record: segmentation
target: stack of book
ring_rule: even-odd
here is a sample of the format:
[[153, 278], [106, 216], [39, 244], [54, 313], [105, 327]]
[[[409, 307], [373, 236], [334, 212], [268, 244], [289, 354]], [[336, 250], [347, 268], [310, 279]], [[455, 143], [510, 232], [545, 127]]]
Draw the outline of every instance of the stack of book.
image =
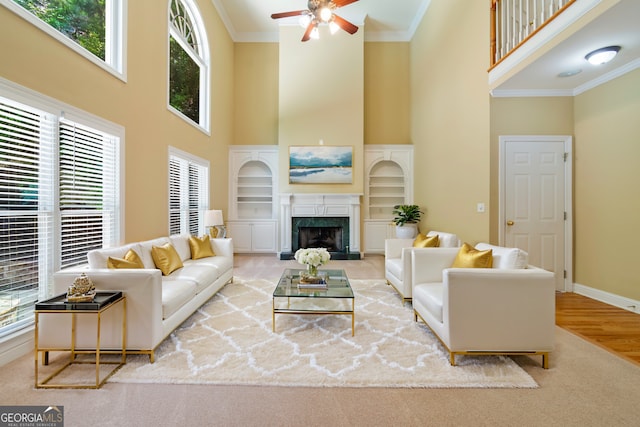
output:
[[301, 282], [299, 283], [298, 284], [298, 289], [303, 290], [325, 290], [329, 289], [327, 284], [323, 282], [317, 283], [309, 283]]

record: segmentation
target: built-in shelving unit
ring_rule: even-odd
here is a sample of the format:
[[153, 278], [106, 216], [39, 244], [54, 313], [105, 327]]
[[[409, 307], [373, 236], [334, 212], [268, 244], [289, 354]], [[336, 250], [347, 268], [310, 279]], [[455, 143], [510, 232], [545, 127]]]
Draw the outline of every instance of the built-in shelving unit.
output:
[[229, 219], [227, 223], [228, 235], [234, 239], [234, 251], [239, 252], [277, 252], [277, 224], [278, 206], [276, 202], [278, 171], [277, 165], [278, 157], [278, 146], [230, 146], [229, 151], [229, 170], [231, 187], [229, 197]]
[[395, 237], [395, 228], [392, 223], [393, 217], [393, 206], [413, 203], [413, 145], [365, 145], [364, 153], [365, 161], [365, 189], [364, 248], [367, 253], [384, 253], [384, 239]]
[[268, 165], [261, 161], [257, 160], [251, 160], [241, 166], [237, 176], [237, 185], [236, 189], [237, 219], [271, 219], [273, 212], [273, 188], [274, 176]]
[[374, 165], [371, 169], [369, 176], [368, 188], [369, 200], [368, 208], [370, 219], [388, 219], [393, 216], [393, 206], [401, 204], [405, 204], [405, 176], [401, 167], [398, 163], [390, 160], [382, 160]]

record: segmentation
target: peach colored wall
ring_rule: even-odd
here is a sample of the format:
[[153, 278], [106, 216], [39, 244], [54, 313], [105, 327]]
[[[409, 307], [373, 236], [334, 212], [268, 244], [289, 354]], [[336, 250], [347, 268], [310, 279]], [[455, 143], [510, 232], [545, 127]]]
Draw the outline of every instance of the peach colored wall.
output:
[[334, 193], [362, 193], [363, 189], [364, 89], [364, 74], [363, 35], [361, 31], [352, 36], [342, 31], [330, 36], [326, 27], [320, 27], [320, 40], [312, 40], [305, 43], [301, 42], [300, 28], [296, 26], [280, 26], [279, 76], [279, 118], [278, 141], [280, 148], [280, 190], [284, 193], [320, 193], [326, 191], [326, 185], [304, 184], [288, 184], [288, 161], [289, 147], [295, 145], [318, 145], [320, 141], [329, 146], [351, 146], [353, 150], [352, 184], [332, 184], [330, 191]]
[[390, 43], [372, 42], [364, 44], [364, 140], [365, 144], [410, 144], [410, 105], [409, 66], [409, 43], [399, 42]]
[[235, 102], [234, 128], [235, 134], [234, 143], [240, 145], [278, 145], [278, 119], [279, 63], [279, 47], [277, 43], [235, 43], [235, 54], [234, 74], [235, 82], [234, 98]]
[[640, 278], [635, 269], [638, 258], [637, 238], [640, 227], [640, 170], [639, 164], [640, 154], [640, 70], [636, 70], [575, 97], [575, 161], [574, 205], [575, 211], [575, 270], [574, 281], [579, 284], [636, 300], [640, 300]]
[[168, 147], [172, 146], [210, 161], [211, 171], [210, 205], [226, 210], [228, 196], [227, 177], [228, 173], [227, 146], [233, 141], [233, 44], [212, 3], [200, 0], [199, 6], [209, 39], [211, 59], [211, 137], [167, 110], [167, 93], [168, 3], [163, 1], [161, 8], [156, 0], [128, 1], [127, 68], [127, 81], [124, 82], [85, 59], [13, 13], [0, 6], [0, 76], [13, 82], [125, 127], [125, 167], [124, 190], [125, 228], [124, 241], [135, 241], [168, 234]]
[[[403, 42], [386, 43], [382, 42], [364, 42], [364, 144], [411, 144], [409, 128], [410, 119], [409, 58], [409, 43]], [[234, 48], [235, 56], [234, 74], [235, 82], [234, 98], [235, 102], [234, 130], [235, 134], [234, 143], [241, 145], [278, 145], [279, 71], [279, 45], [275, 43], [236, 43]]]
[[410, 57], [411, 61], [411, 138], [415, 148], [415, 187], [414, 202], [427, 211], [420, 226], [422, 230], [434, 229], [456, 233], [465, 241], [472, 243], [489, 240], [489, 209], [484, 213], [476, 213], [476, 203], [483, 202], [489, 205], [490, 171], [490, 157], [489, 96], [487, 82], [489, 21], [488, 16], [488, 3], [483, 1], [473, 2], [461, 0], [433, 0], [411, 43]]

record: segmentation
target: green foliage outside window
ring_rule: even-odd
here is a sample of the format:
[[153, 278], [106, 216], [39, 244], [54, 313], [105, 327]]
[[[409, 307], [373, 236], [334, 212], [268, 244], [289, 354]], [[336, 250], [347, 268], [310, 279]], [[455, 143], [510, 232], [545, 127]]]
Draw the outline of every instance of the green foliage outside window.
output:
[[188, 117], [196, 123], [199, 123], [200, 94], [200, 67], [173, 37], [170, 37], [170, 105]]
[[12, 0], [33, 14], [101, 59], [105, 60], [105, 0]]

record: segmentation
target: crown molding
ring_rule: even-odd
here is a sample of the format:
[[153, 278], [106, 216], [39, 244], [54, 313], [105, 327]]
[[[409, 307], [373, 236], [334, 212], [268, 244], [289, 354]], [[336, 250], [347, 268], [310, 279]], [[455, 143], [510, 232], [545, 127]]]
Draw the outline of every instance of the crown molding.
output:
[[640, 68], [640, 58], [635, 60], [628, 63], [621, 67], [615, 69], [574, 89], [574, 95], [578, 95], [583, 93], [598, 86], [608, 82], [637, 69]]
[[633, 71], [640, 68], [640, 58], [639, 58], [609, 72], [577, 87], [573, 89], [565, 89], [561, 90], [555, 89], [521, 89], [505, 90], [495, 89], [490, 91], [491, 96], [496, 98], [503, 97], [557, 97], [576, 96], [581, 94]]

